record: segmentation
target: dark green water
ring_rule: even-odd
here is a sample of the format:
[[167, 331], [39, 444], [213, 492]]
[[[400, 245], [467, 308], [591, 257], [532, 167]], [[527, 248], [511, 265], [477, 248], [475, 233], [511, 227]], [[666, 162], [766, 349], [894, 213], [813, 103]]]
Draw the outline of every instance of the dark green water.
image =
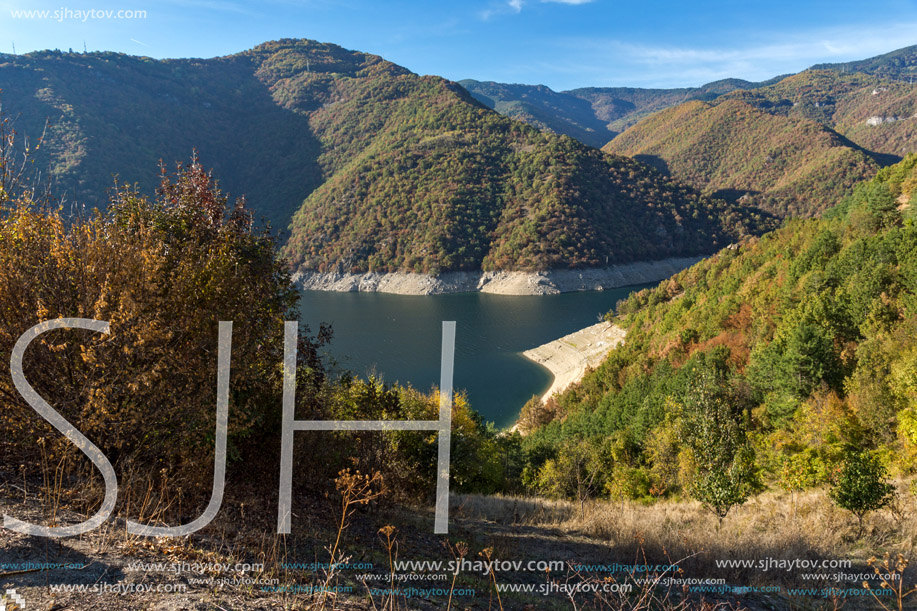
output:
[[466, 390], [472, 407], [499, 427], [511, 426], [523, 404], [533, 395], [544, 393], [553, 381], [549, 371], [522, 356], [521, 352], [598, 322], [618, 301], [634, 291], [652, 285], [648, 284], [609, 290], [544, 296], [510, 296], [475, 293], [428, 296], [405, 296], [376, 293], [344, 293], [304, 291], [302, 302], [303, 321], [315, 330], [320, 322], [332, 323], [334, 338], [329, 352], [343, 368], [362, 376], [374, 372], [390, 382], [399, 381], [425, 391], [438, 384], [440, 375], [441, 323], [446, 320], [456, 320], [455, 388]]

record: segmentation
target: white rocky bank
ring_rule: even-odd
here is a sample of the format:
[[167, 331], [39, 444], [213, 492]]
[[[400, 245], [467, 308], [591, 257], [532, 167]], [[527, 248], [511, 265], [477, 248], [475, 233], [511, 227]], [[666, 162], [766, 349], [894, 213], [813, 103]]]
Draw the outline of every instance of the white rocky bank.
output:
[[343, 292], [378, 292], [407, 295], [428, 295], [465, 292], [480, 292], [509, 295], [541, 295], [588, 290], [602, 290], [662, 280], [700, 261], [703, 257], [687, 257], [617, 265], [601, 268], [577, 270], [555, 270], [539, 272], [451, 272], [436, 276], [403, 272], [352, 274], [300, 271], [294, 274], [293, 280], [301, 289]]

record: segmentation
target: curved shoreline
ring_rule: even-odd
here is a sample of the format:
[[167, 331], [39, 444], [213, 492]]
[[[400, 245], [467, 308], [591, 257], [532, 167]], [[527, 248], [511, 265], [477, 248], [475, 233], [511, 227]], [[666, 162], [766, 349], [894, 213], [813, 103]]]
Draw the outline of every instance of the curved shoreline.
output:
[[660, 281], [700, 261], [704, 257], [682, 257], [579, 270], [553, 270], [538, 272], [450, 272], [437, 276], [404, 272], [382, 273], [372, 272], [361, 274], [324, 273], [305, 270], [294, 273], [293, 280], [300, 289], [341, 292], [377, 292], [406, 295], [429, 295], [466, 292], [479, 292], [507, 295], [544, 295], [568, 292], [606, 289]]
[[554, 376], [553, 383], [541, 397], [543, 402], [555, 394], [564, 391], [572, 384], [581, 381], [588, 369], [598, 366], [612, 350], [625, 340], [626, 330], [609, 322], [602, 322], [572, 333], [535, 348], [522, 352], [523, 356], [547, 368]]

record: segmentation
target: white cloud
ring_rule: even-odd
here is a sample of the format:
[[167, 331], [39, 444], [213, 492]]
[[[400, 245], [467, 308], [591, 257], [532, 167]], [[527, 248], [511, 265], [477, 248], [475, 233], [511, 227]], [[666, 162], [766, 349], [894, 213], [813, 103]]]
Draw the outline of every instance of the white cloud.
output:
[[541, 64], [540, 68], [562, 76], [563, 80], [575, 80], [597, 86], [608, 85], [689, 86], [729, 77], [762, 80], [781, 74], [797, 72], [817, 63], [840, 62], [863, 59], [917, 43], [917, 23], [863, 24], [788, 33], [759, 33], [744, 43], [739, 42], [722, 46], [685, 46], [644, 44], [612, 39], [566, 39], [557, 43], [568, 51], [562, 55], [569, 60], [563, 64]]
[[486, 21], [496, 16], [510, 14], [519, 14], [522, 10], [525, 0], [508, 0], [504, 3], [501, 3], [497, 5], [493, 5], [489, 8], [481, 11], [478, 14], [479, 18]]
[[[479, 17], [483, 20], [488, 20], [492, 17], [503, 14], [520, 14], [527, 0], [506, 0], [506, 3], [495, 7], [483, 10], [478, 13]], [[593, 2], [595, 0], [540, 0], [541, 3], [552, 3], [570, 5], [582, 5]]]

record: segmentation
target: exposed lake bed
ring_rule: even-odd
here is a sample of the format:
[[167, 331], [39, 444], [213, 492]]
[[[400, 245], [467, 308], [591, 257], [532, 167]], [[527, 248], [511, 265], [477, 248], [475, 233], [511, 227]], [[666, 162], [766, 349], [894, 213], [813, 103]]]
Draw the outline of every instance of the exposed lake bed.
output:
[[544, 366], [552, 372], [554, 380], [551, 386], [542, 394], [541, 398], [544, 402], [553, 395], [562, 392], [571, 385], [581, 380], [587, 369], [597, 367], [613, 349], [624, 340], [626, 334], [624, 329], [605, 320], [560, 338], [524, 352], [523, 355], [531, 360]]
[[612, 265], [604, 268], [566, 269], [528, 272], [520, 271], [469, 271], [449, 272], [436, 276], [425, 274], [401, 272], [381, 273], [377, 272], [355, 273], [301, 271], [294, 273], [293, 280], [302, 290], [342, 292], [373, 292], [403, 295], [434, 295], [469, 292], [478, 292], [502, 295], [551, 295], [560, 293], [584, 291], [599, 291], [661, 281], [698, 262], [703, 257], [677, 257], [653, 261], [644, 261]]

